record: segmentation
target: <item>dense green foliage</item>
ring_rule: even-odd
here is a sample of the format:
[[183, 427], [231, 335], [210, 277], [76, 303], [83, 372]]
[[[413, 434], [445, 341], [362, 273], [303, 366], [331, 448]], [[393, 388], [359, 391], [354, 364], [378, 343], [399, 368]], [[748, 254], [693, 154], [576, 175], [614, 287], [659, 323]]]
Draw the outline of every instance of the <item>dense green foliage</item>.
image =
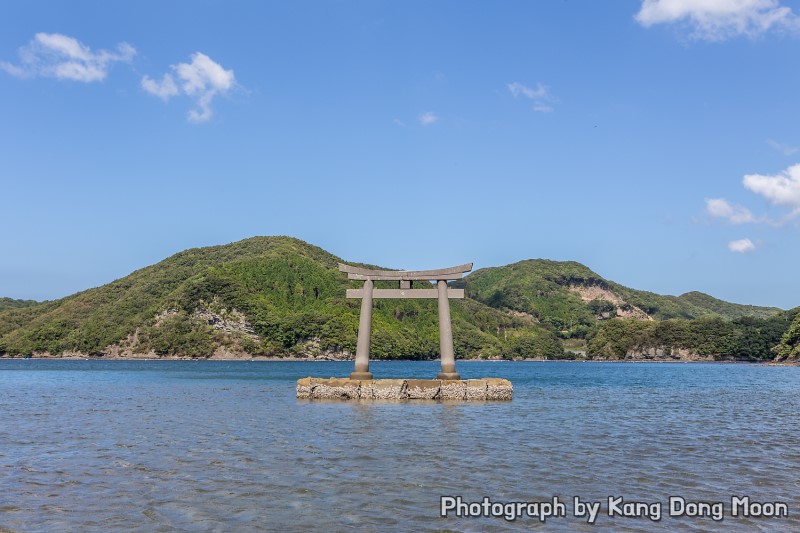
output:
[[495, 308], [509, 309], [527, 314], [546, 327], [556, 332], [564, 332], [564, 336], [581, 336], [589, 331], [596, 321], [594, 315], [577, 294], [566, 288], [571, 284], [589, 284], [601, 278], [584, 266], [575, 262], [559, 262], [544, 260], [528, 260], [503, 267], [481, 269], [469, 275], [464, 283], [469, 297]]
[[625, 319], [618, 319], [601, 322], [587, 343], [587, 354], [588, 358], [609, 359], [639, 358], [644, 357], [679, 358], [684, 353], [716, 360], [769, 360], [775, 358], [774, 347], [788, 334], [787, 330], [800, 309], [784, 312], [765, 318], [743, 317], [728, 321], [718, 317], [704, 317], [696, 320], [674, 319], [663, 321], [644, 321]]
[[[650, 292], [631, 289], [605, 279], [581, 264], [574, 262], [560, 262], [538, 259], [521, 261], [508, 266], [482, 269], [468, 276], [466, 285], [469, 296], [493, 307], [510, 309], [530, 314], [545, 324], [562, 333], [564, 337], [582, 336], [594, 328], [598, 315], [619, 308], [622, 312], [637, 308], [657, 321], [675, 318], [694, 319], [702, 317], [716, 317], [732, 319], [748, 316], [764, 318], [778, 313], [781, 309], [728, 303], [698, 292], [688, 293], [678, 297], [660, 295]], [[602, 299], [585, 302], [569, 287], [595, 288], [610, 292], [620, 301], [616, 304]]]
[[[317, 247], [289, 237], [258, 237], [226, 245], [187, 250], [112, 283], [59, 300], [27, 306], [15, 302], [0, 313], [0, 355], [136, 353], [199, 357], [217, 353], [243, 353], [255, 355], [318, 355], [340, 357], [355, 352], [360, 301], [344, 299], [345, 288], [361, 286], [336, 269], [340, 259]], [[503, 267], [482, 269], [452, 284], [466, 288], [468, 298], [450, 302], [457, 357], [565, 358], [563, 343], [591, 358], [616, 359], [632, 356], [678, 357], [687, 354], [704, 357], [755, 360], [800, 357], [798, 311], [731, 304], [697, 292], [675, 297], [634, 290], [606, 280], [579, 263], [530, 260]], [[438, 357], [438, 316], [435, 300], [375, 300], [371, 357], [428, 359]], [[632, 316], [643, 320], [621, 319], [616, 316]]]
[[791, 325], [788, 329], [775, 349], [776, 354], [779, 360], [795, 360], [800, 359], [800, 307], [791, 310], [796, 315]]
[[17, 308], [28, 307], [39, 304], [39, 302], [32, 300], [19, 300], [6, 297], [0, 297], [0, 311]]
[[[344, 299], [345, 288], [359, 286], [336, 269], [339, 259], [319, 248], [289, 237], [257, 237], [228, 245], [188, 250], [102, 287], [85, 291], [61, 300], [29, 308], [9, 310], [0, 314], [0, 353], [17, 354], [80, 352], [100, 354], [113, 345], [138, 353], [198, 356], [208, 355], [218, 349], [266, 355], [355, 353], [360, 301]], [[534, 323], [470, 300], [451, 302], [456, 355], [460, 357], [563, 356], [563, 350], [553, 334]], [[375, 300], [371, 353], [374, 358], [430, 358], [438, 356], [438, 316], [434, 300]], [[252, 331], [215, 329], [201, 314], [205, 310], [218, 317], [235, 312], [240, 313]]]
[[722, 317], [733, 319], [745, 317], [767, 318], [780, 312], [782, 309], [771, 307], [763, 307], [750, 305], [736, 304], [717, 299], [705, 293], [693, 291], [680, 295], [678, 299], [692, 304], [697, 307], [706, 309]]
[[[617, 359], [628, 357], [704, 357], [716, 359], [759, 360], [772, 359], [782, 338], [780, 354], [791, 354], [798, 341], [787, 332], [794, 315], [776, 308], [734, 304], [695, 291], [676, 297], [631, 289], [605, 279], [579, 263], [541, 260], [523, 261], [503, 267], [482, 269], [470, 275], [464, 283], [469, 296], [492, 307], [520, 312], [528, 315], [564, 339], [586, 339], [586, 356], [590, 358]], [[639, 319], [614, 318], [620, 315]], [[585, 302], [580, 293], [587, 295]], [[800, 325], [795, 330], [800, 335]]]
[[136, 348], [142, 351], [151, 350], [159, 355], [206, 354], [214, 353], [217, 342], [223, 342], [221, 335], [217, 335], [214, 329], [206, 323], [182, 313], [177, 313], [166, 318], [156, 326], [151, 325], [147, 327], [138, 335]]

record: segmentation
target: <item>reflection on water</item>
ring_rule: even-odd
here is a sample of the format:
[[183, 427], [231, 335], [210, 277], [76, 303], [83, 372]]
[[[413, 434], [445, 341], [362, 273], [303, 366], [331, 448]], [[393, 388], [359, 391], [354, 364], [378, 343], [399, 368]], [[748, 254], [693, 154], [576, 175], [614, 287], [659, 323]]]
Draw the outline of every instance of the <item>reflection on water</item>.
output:
[[[514, 381], [513, 402], [438, 403], [301, 401], [293, 396], [297, 377], [347, 375], [352, 363], [258, 362], [190, 362], [0, 361], [0, 527], [18, 531], [344, 531], [356, 526], [365, 531], [430, 530], [664, 531], [681, 530], [787, 531], [800, 529], [800, 369], [741, 365], [529, 363], [458, 363], [462, 377], [500, 376]], [[697, 518], [612, 518], [602, 513], [593, 527], [570, 515], [548, 521], [439, 517], [439, 498], [444, 495], [460, 496], [466, 501], [544, 501], [556, 496], [571, 503], [573, 496], [605, 502], [612, 495], [645, 502], [665, 502], [673, 494], [690, 500], [724, 501], [729, 510], [731, 495], [748, 495], [755, 500], [788, 502], [790, 517], [781, 519], [731, 518], [727, 512], [723, 523]], [[370, 367], [377, 377], [431, 377], [439, 370], [434, 362], [374, 363]]]

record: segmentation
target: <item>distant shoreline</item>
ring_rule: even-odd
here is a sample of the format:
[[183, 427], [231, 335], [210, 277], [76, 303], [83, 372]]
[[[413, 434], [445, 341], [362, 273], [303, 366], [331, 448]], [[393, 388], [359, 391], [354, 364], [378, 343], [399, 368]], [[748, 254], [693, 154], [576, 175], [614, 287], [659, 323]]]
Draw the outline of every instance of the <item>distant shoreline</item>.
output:
[[[271, 356], [220, 356], [198, 357], [179, 356], [129, 357], [101, 357], [85, 355], [46, 356], [37, 355], [29, 357], [21, 356], [1, 356], [0, 360], [20, 360], [79, 361], [83, 360], [94, 361], [193, 361], [248, 362], [333, 362], [352, 363], [353, 359], [335, 359], [289, 356], [285, 357]], [[482, 363], [501, 362], [529, 362], [550, 363], [554, 362], [585, 363], [677, 363], [684, 364], [688, 363], [723, 364], [738, 364], [768, 366], [800, 366], [800, 362], [749, 361], [729, 360], [716, 360], [695, 359], [689, 360], [639, 359], [608, 360], [598, 359], [558, 359], [536, 358], [506, 359], [457, 359], [457, 362], [478, 362]], [[374, 359], [370, 362], [435, 362], [439, 359]]]

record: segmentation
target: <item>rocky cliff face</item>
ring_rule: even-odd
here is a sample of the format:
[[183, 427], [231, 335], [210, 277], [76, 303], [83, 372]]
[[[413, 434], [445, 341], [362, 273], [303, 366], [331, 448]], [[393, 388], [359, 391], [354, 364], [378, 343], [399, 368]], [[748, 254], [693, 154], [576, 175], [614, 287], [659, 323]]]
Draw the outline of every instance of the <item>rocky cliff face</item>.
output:
[[625, 359], [629, 360], [648, 361], [683, 361], [687, 362], [696, 361], [714, 361], [721, 360], [711, 355], [702, 355], [687, 349], [679, 348], [651, 347], [638, 350], [631, 350], [626, 353]]
[[583, 302], [591, 305], [594, 302], [609, 304], [607, 309], [603, 310], [596, 314], [597, 319], [622, 318], [641, 320], [653, 320], [653, 318], [637, 306], [627, 303], [623, 297], [600, 285], [578, 285], [572, 284], [567, 287], [572, 292], [578, 294]]
[[246, 336], [254, 340], [259, 340], [254, 328], [243, 313], [235, 308], [227, 308], [217, 299], [215, 299], [209, 304], [202, 302], [200, 306], [196, 308], [192, 314], [193, 317], [205, 323], [216, 330], [229, 335], [239, 335]]

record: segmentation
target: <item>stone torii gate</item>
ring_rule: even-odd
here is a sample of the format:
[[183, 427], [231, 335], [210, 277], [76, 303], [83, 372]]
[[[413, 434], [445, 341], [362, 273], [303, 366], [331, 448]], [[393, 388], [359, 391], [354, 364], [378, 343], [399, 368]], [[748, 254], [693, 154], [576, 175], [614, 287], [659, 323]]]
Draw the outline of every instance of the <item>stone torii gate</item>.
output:
[[[374, 378], [369, 369], [369, 352], [370, 348], [373, 298], [411, 298], [438, 299], [441, 364], [441, 370], [436, 379], [460, 380], [460, 376], [455, 370], [455, 361], [449, 303], [450, 298], [464, 299], [464, 289], [449, 289], [446, 281], [460, 279], [462, 274], [472, 270], [473, 263], [437, 270], [417, 271], [378, 270], [356, 267], [340, 263], [338, 267], [340, 271], [348, 274], [348, 280], [364, 280], [364, 287], [360, 289], [347, 289], [346, 298], [361, 298], [361, 305], [355, 366], [355, 371], [350, 374], [351, 379], [367, 380]], [[375, 289], [373, 281], [399, 281], [399, 289]], [[437, 288], [417, 289], [411, 288], [413, 281], [436, 281]]]

